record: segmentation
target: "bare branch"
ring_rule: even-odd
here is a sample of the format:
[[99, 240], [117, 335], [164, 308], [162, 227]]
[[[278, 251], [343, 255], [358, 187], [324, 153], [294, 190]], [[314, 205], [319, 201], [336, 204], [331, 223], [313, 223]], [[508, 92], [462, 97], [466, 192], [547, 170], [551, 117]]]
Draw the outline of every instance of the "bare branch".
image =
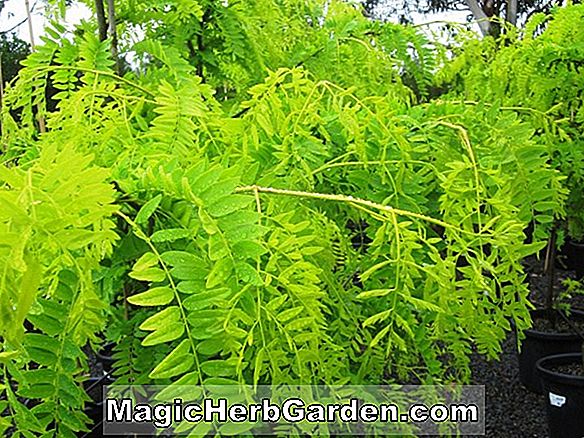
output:
[[29, 0], [25, 0], [25, 8], [26, 6], [28, 24], [29, 32], [31, 47], [34, 52], [35, 49], [35, 45], [33, 28], [32, 21], [32, 11], [30, 5]]
[[517, 21], [518, 5], [518, 1], [516, 0], [507, 0], [506, 19], [510, 24], [516, 25]]
[[476, 0], [465, 0], [465, 2], [471, 11], [475, 18], [478, 24], [482, 34], [485, 36], [490, 33], [490, 24], [489, 19], [481, 7]]

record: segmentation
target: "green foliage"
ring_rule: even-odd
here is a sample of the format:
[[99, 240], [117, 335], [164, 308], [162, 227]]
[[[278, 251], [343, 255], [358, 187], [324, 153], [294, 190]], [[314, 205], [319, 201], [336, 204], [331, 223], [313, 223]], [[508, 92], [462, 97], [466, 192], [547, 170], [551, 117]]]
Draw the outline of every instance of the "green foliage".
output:
[[[71, 148], [45, 145], [37, 158], [16, 167], [1, 166], [0, 171], [0, 202], [3, 207], [0, 216], [0, 262], [2, 266], [0, 281], [0, 338], [2, 342], [2, 380], [8, 384], [1, 389], [6, 393], [11, 411], [3, 415], [4, 430], [14, 422], [20, 432], [41, 434], [50, 429], [60, 436], [75, 436], [74, 432], [85, 430], [88, 420], [82, 412], [82, 406], [87, 397], [80, 386], [86, 366], [86, 358], [80, 347], [97, 341], [96, 334], [104, 328], [106, 306], [93, 287], [92, 272], [102, 258], [110, 253], [117, 239], [114, 222], [109, 218], [116, 210], [112, 188], [107, 182], [108, 170], [91, 165], [92, 157], [78, 152]], [[16, 395], [39, 401], [32, 409], [16, 399]], [[24, 333], [25, 319], [35, 330]], [[13, 383], [19, 388], [15, 394], [11, 388]]]
[[546, 147], [553, 159], [554, 166], [565, 175], [569, 194], [567, 204], [567, 224], [570, 235], [578, 240], [584, 236], [584, 201], [582, 189], [584, 182], [584, 141], [582, 135], [582, 127], [584, 120], [584, 109], [581, 92], [584, 85], [582, 72], [584, 32], [581, 25], [584, 14], [584, 8], [581, 4], [566, 8], [557, 8], [551, 16], [537, 14], [527, 24], [523, 32], [516, 38], [506, 41], [506, 46], [498, 49], [494, 40], [487, 38], [482, 42], [470, 41], [462, 45], [454, 62], [445, 66], [440, 75], [441, 82], [454, 86], [449, 94], [464, 100], [491, 103], [516, 109], [522, 120], [534, 127], [539, 142]]
[[[440, 100], [430, 99], [433, 72], [442, 57], [412, 28], [368, 22], [351, 6], [333, 1], [325, 18], [316, 2], [263, 1], [222, 4], [199, 2], [130, 2], [122, 6], [121, 36], [139, 24], [150, 41], [135, 44], [138, 67], [121, 77], [113, 73], [108, 42], [100, 42], [87, 24], [71, 41], [60, 35], [58, 23], [7, 92], [2, 114], [4, 132], [0, 181], [0, 354], [2, 427], [21, 435], [68, 436], [85, 429], [88, 419], [81, 413], [87, 398], [79, 386], [87, 373], [87, 352], [97, 348], [102, 338], [115, 343], [113, 375], [120, 384], [166, 383], [171, 391], [184, 384], [375, 384], [396, 381], [444, 382], [469, 380], [469, 358], [473, 349], [496, 359], [513, 318], [520, 332], [529, 325], [528, 291], [521, 261], [542, 248], [554, 218], [565, 216], [566, 178], [556, 167], [559, 148], [550, 147], [552, 137], [568, 142], [553, 111], [540, 118], [525, 117], [525, 109], [497, 98], [471, 104], [461, 101], [458, 88]], [[460, 83], [469, 59], [462, 55], [442, 70], [441, 77]], [[471, 51], [487, 45], [493, 53], [505, 53], [488, 40], [467, 44]], [[46, 133], [37, 130], [37, 111], [46, 116]], [[525, 245], [525, 228], [535, 223], [532, 243]], [[47, 111], [47, 85], [59, 90], [48, 98], [55, 108]], [[190, 54], [188, 41], [203, 48]]]

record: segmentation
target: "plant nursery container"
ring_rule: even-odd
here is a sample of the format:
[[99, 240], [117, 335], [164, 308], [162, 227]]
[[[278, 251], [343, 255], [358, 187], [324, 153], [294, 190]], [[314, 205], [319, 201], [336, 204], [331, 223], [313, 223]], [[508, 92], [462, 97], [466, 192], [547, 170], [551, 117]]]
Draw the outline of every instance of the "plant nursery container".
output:
[[[564, 332], [542, 331], [535, 329], [526, 329], [525, 336], [519, 354], [519, 378], [522, 384], [529, 390], [536, 393], [542, 393], [541, 379], [536, 370], [536, 362], [543, 357], [565, 353], [572, 353], [581, 351], [581, 345], [584, 340], [575, 332]], [[537, 309], [530, 312], [532, 320], [541, 319], [551, 319], [554, 311], [550, 311], [545, 309]], [[573, 321], [584, 321], [584, 312], [573, 310], [568, 318]], [[556, 313], [556, 317], [559, 321], [562, 317]]]
[[[536, 364], [541, 380], [545, 396], [550, 438], [584, 438], [584, 369], [582, 369], [582, 354], [573, 353], [549, 356], [541, 359]], [[580, 364], [580, 375], [561, 372], [556, 370], [558, 366], [572, 366], [576, 367]]]

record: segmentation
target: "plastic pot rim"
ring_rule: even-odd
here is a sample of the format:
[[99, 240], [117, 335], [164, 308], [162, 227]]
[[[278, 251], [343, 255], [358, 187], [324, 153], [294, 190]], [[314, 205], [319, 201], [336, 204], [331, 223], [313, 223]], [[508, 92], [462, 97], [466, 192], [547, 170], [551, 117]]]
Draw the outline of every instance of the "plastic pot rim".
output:
[[536, 368], [542, 379], [552, 382], [575, 387], [580, 387], [584, 389], [584, 375], [579, 376], [571, 374], [566, 374], [548, 369], [547, 366], [554, 365], [568, 364], [576, 362], [582, 362], [582, 353], [566, 353], [556, 355], [546, 356], [540, 359], [536, 363]]

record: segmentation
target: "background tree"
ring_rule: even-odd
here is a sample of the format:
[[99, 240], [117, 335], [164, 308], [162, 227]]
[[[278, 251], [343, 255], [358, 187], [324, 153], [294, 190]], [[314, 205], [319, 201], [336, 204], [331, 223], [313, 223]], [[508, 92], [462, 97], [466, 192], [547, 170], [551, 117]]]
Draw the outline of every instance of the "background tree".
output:
[[30, 52], [30, 45], [16, 36], [15, 34], [0, 33], [0, 53], [2, 72], [2, 84], [4, 85], [13, 79], [17, 75], [18, 71], [21, 67], [20, 62], [26, 58]]
[[566, 1], [526, 0], [418, 0], [411, 1], [390, 0], [365, 0], [363, 3], [366, 16], [382, 19], [387, 19], [391, 17], [398, 17], [401, 22], [411, 22], [413, 13], [426, 14], [453, 11], [469, 11], [468, 20], [477, 20], [483, 35], [490, 34], [498, 34], [499, 26], [491, 19], [497, 17], [513, 24], [525, 22], [529, 17], [538, 12], [549, 12], [553, 7], [567, 3]]
[[[19, 69], [21, 68], [20, 63], [30, 52], [30, 45], [16, 36], [13, 32], [14, 29], [4, 29], [0, 31], [0, 49], [1, 75], [0, 79], [3, 86], [15, 77]], [[4, 9], [6, 0], [0, 0], [0, 13]]]

